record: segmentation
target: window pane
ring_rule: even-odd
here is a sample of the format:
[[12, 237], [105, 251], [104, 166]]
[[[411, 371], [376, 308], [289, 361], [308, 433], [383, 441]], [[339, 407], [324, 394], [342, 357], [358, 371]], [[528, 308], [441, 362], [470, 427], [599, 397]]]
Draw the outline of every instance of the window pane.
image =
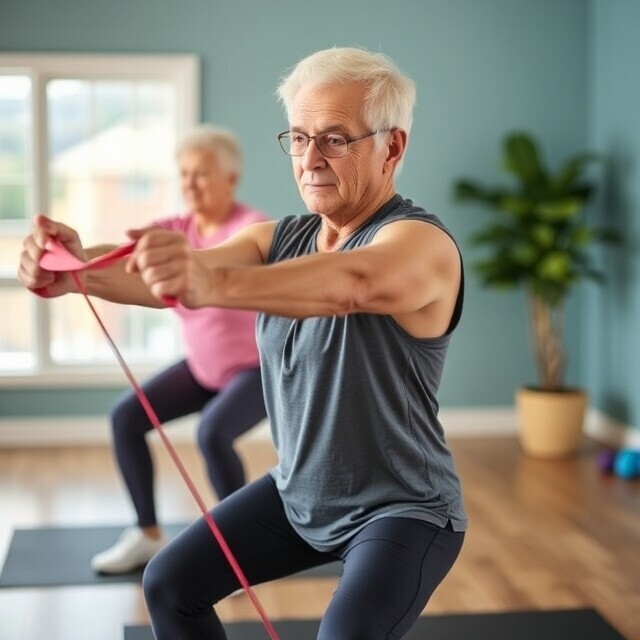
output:
[[35, 364], [34, 352], [35, 352], [34, 338], [32, 334], [34, 305], [32, 303], [32, 295], [25, 290], [17, 287], [1, 287], [0, 292], [0, 307], [5, 310], [10, 309], [10, 313], [0, 313], [0, 351], [2, 359], [2, 369], [6, 372], [16, 372], [25, 371], [33, 368]]
[[26, 217], [27, 203], [27, 185], [23, 183], [18, 185], [16, 177], [14, 183], [7, 182], [11, 177], [6, 175], [6, 179], [0, 182], [0, 220], [18, 220]]
[[50, 215], [78, 229], [85, 244], [124, 241], [124, 231], [131, 227], [144, 225], [154, 218], [174, 210], [176, 205], [176, 189], [173, 151], [175, 146], [173, 92], [171, 86], [160, 83], [55, 80], [48, 83], [47, 94], [50, 115], [49, 123], [51, 182]]
[[[92, 299], [93, 304], [118, 348], [128, 363], [138, 363], [167, 362], [175, 358], [180, 348], [173, 315], [169, 310], [146, 309], [123, 306]], [[117, 362], [110, 347], [93, 315], [82, 297], [73, 295], [50, 301], [52, 322], [51, 333], [51, 357], [55, 363], [69, 365], [111, 365]]]
[[24, 233], [31, 218], [31, 162], [30, 145], [32, 125], [31, 110], [31, 79], [26, 76], [0, 75], [0, 272], [15, 271]]
[[[175, 90], [170, 83], [112, 81], [52, 80], [47, 85], [50, 181], [50, 215], [77, 229], [85, 246], [108, 243], [118, 244], [126, 240], [125, 231], [129, 228], [146, 225], [153, 219], [176, 210], [177, 186], [174, 158], [175, 136]], [[172, 314], [105, 303], [98, 306], [117, 344], [129, 362], [165, 361], [179, 353]], [[94, 319], [90, 316], [83, 300], [75, 297], [55, 302], [51, 308], [51, 358], [55, 364], [113, 363], [113, 357]]]

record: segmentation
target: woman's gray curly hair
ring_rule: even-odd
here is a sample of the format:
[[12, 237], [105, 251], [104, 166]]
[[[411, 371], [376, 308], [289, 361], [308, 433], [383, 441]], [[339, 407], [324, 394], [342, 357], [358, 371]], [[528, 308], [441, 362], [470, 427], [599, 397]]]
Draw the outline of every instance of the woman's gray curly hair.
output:
[[176, 147], [176, 158], [186, 151], [196, 149], [202, 150], [213, 154], [217, 161], [220, 169], [223, 173], [236, 175], [240, 179], [243, 166], [243, 158], [241, 149], [237, 138], [230, 130], [210, 125], [199, 125], [185, 134]]

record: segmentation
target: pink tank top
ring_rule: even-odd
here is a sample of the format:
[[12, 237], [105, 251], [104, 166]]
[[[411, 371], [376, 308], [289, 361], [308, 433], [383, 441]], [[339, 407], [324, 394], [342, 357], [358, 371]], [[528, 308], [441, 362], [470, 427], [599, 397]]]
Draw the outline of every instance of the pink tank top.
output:
[[[211, 307], [191, 311], [179, 306], [174, 309], [180, 319], [186, 360], [192, 374], [199, 384], [211, 390], [221, 390], [239, 371], [259, 366], [259, 358], [256, 344], [255, 331], [256, 314], [252, 312]], [[198, 232], [193, 213], [154, 220], [154, 226], [183, 233], [192, 247], [196, 249], [210, 248], [222, 242], [241, 228], [254, 223], [269, 220], [267, 216], [242, 204], [235, 204], [231, 214], [222, 226], [212, 236], [204, 237]]]

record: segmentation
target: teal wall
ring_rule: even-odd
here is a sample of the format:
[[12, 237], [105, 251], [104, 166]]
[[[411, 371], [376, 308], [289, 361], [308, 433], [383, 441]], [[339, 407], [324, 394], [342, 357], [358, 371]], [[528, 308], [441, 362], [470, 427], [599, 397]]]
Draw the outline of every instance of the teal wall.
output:
[[[287, 126], [273, 93], [281, 74], [305, 54], [333, 45], [358, 45], [387, 53], [418, 82], [418, 104], [406, 163], [398, 184], [399, 192], [440, 215], [458, 238], [468, 263], [474, 257], [466, 242], [473, 229], [486, 221], [483, 213], [452, 202], [451, 184], [464, 174], [488, 181], [502, 180], [498, 165], [498, 142], [506, 130], [519, 126], [539, 134], [551, 164], [604, 139], [588, 130], [597, 121], [601, 129], [608, 115], [593, 116], [590, 107], [599, 97], [594, 93], [593, 42], [609, 35], [593, 23], [616, 12], [606, 2], [591, 4], [582, 0], [439, 0], [326, 0], [321, 4], [296, 0], [181, 0], [85, 0], [4, 0], [0, 5], [0, 50], [22, 52], [82, 52], [197, 53], [202, 62], [202, 119], [227, 125], [237, 131], [246, 152], [246, 172], [239, 196], [276, 216], [303, 211], [286, 158], [279, 150], [274, 135]], [[534, 381], [521, 293], [500, 294], [479, 289], [469, 271], [465, 316], [452, 346], [441, 393], [443, 407], [511, 405], [515, 385]], [[598, 383], [598, 401], [609, 401], [592, 370], [599, 365], [587, 345], [603, 328], [588, 321], [603, 306], [588, 292], [573, 299], [569, 309], [570, 383]], [[50, 391], [62, 413], [102, 412], [117, 389], [102, 391]], [[36, 391], [0, 390], [1, 415], [38, 414], [42, 397]], [[619, 394], [629, 391], [616, 385]], [[625, 61], [631, 72], [632, 58]]]
[[640, 253], [640, 75], [637, 68], [640, 57], [640, 3], [635, 0], [594, 0], [590, 23], [590, 65], [591, 70], [589, 128], [590, 144], [605, 153], [609, 160], [606, 188], [599, 199], [598, 208], [602, 221], [624, 230], [624, 243], [615, 249], [602, 252], [610, 277], [606, 286], [586, 292], [584, 312], [588, 320], [580, 348], [585, 355], [586, 381], [600, 409], [630, 426], [640, 428]]

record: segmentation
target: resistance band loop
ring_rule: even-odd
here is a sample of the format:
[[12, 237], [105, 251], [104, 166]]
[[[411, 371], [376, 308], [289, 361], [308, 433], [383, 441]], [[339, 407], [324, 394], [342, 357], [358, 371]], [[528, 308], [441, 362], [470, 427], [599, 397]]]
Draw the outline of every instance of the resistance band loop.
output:
[[124, 245], [110, 253], [108, 258], [84, 263], [73, 256], [59, 242], [52, 240], [47, 245], [47, 250], [40, 261], [40, 265], [50, 270], [59, 271], [69, 271], [100, 327], [123, 371], [128, 379], [152, 425], [158, 433], [168, 452], [201, 511], [211, 531], [242, 587], [248, 595], [260, 617], [271, 640], [279, 640], [278, 636], [240, 566], [215, 522], [172, 444], [166, 435], [161, 423], [144, 392], [136, 380], [92, 303], [80, 278], [76, 272], [88, 268], [97, 268], [104, 267], [131, 253], [135, 244]]

